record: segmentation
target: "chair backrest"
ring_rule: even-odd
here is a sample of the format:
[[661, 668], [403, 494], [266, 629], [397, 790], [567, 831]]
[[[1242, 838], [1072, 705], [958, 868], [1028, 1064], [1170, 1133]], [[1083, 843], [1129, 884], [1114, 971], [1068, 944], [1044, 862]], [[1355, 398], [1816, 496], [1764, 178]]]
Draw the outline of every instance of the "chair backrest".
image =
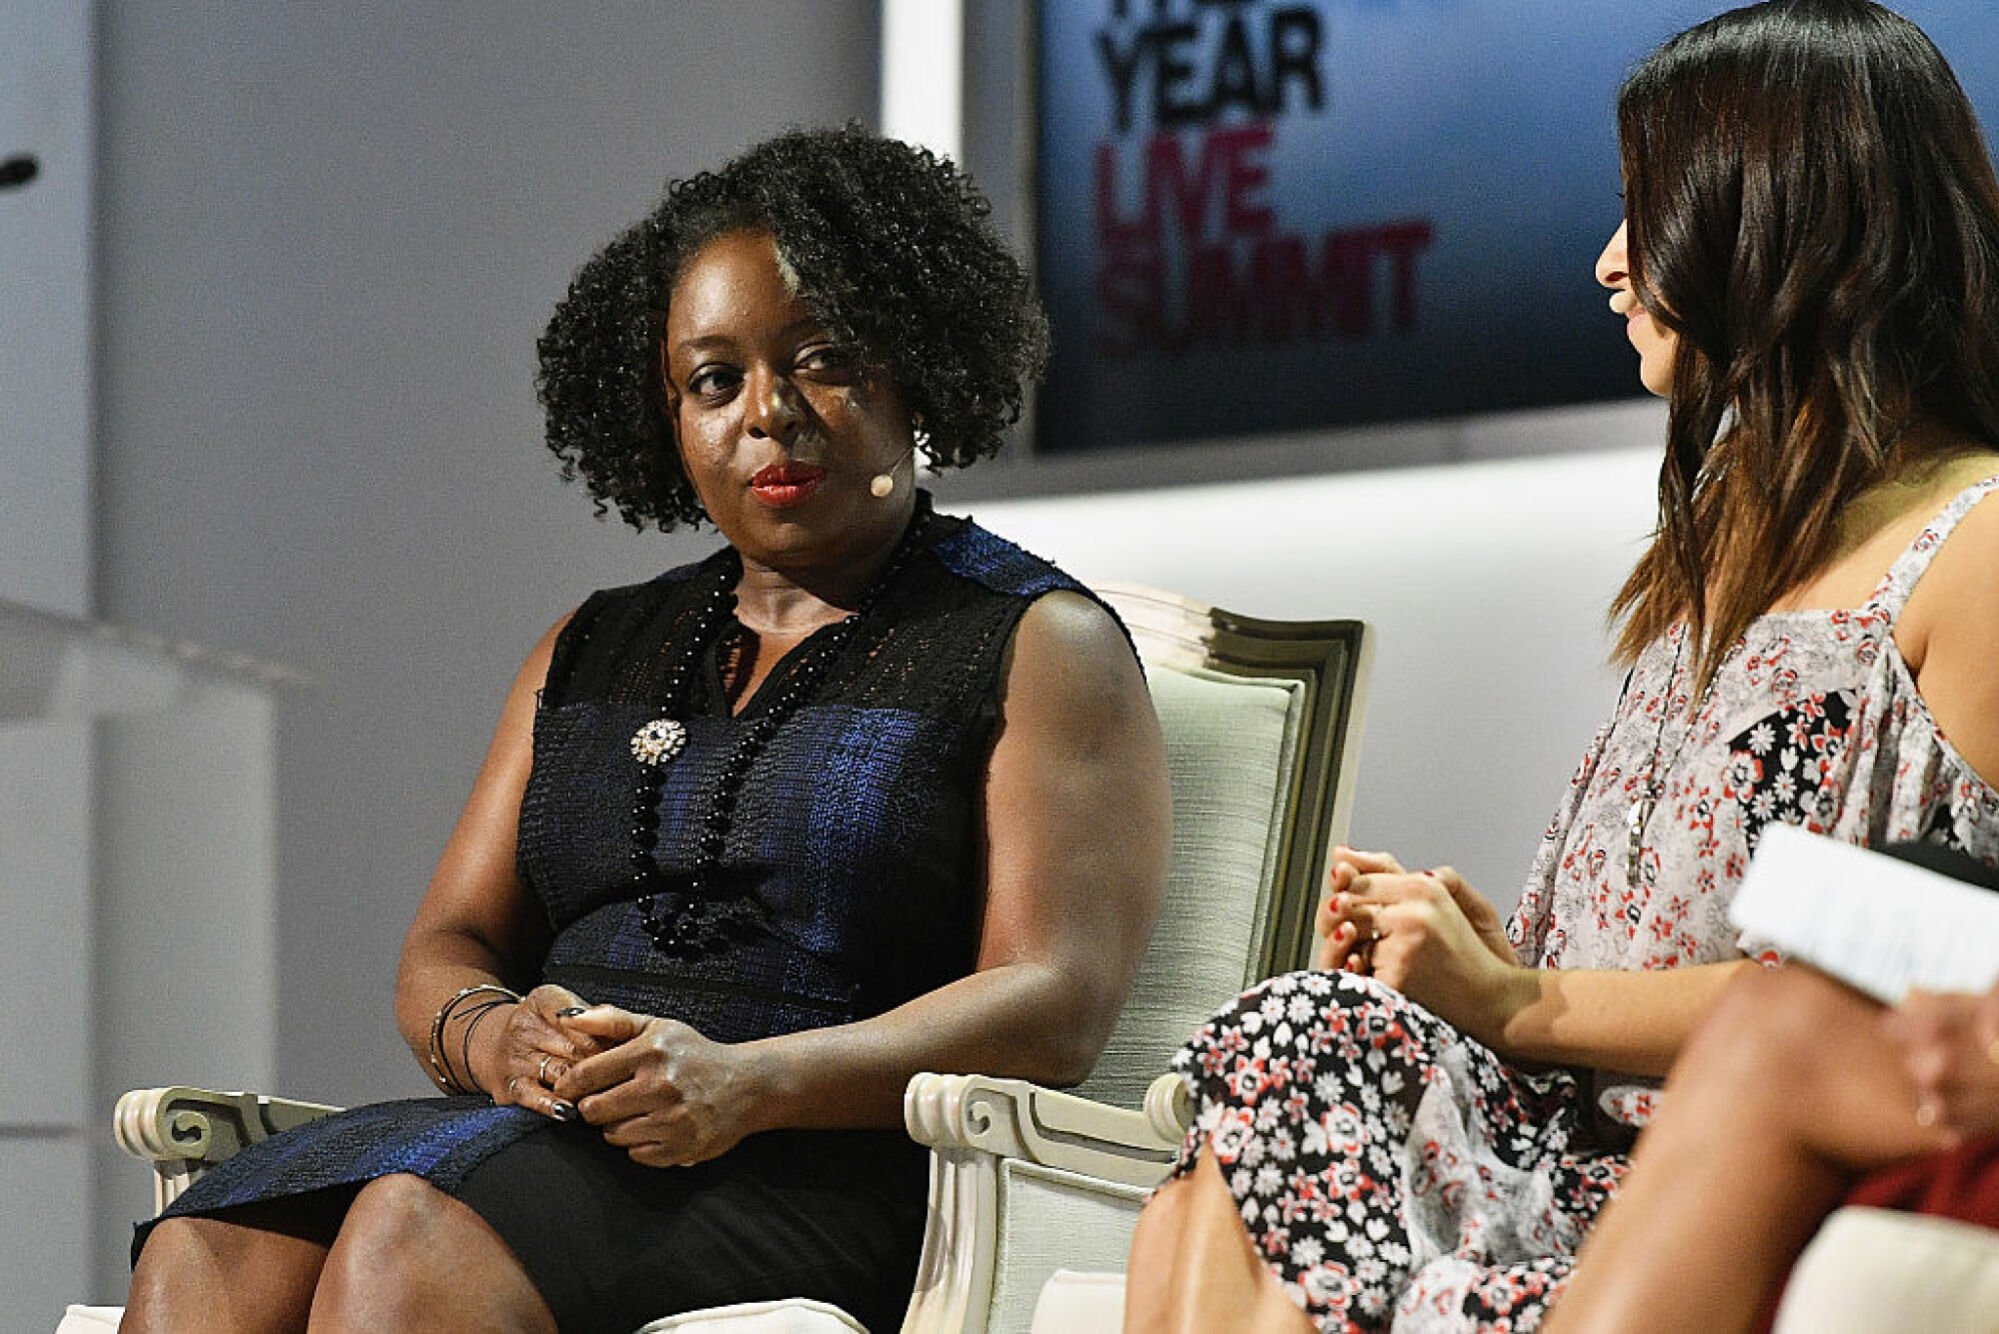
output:
[[1132, 1108], [1190, 1032], [1243, 987], [1274, 973], [1310, 965], [1312, 924], [1331, 846], [1345, 835], [1370, 641], [1359, 621], [1281, 622], [1242, 616], [1137, 586], [1105, 585], [1096, 590], [1123, 618], [1140, 652], [1166, 741], [1174, 814], [1171, 866], [1160, 918], [1119, 1022], [1092, 1076], [1075, 1091], [1099, 1101]]

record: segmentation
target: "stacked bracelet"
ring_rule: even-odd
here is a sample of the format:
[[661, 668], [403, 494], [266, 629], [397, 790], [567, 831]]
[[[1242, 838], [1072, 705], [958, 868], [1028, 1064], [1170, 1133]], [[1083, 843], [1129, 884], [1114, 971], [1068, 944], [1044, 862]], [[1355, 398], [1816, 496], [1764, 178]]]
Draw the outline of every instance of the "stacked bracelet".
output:
[[[492, 983], [482, 983], [462, 989], [440, 1006], [432, 1020], [427, 1058], [435, 1081], [444, 1092], [456, 1094], [472, 1094], [481, 1091], [471, 1081], [469, 1058], [471, 1027], [490, 1010], [505, 1004], [519, 1002], [522, 998], [508, 988]], [[472, 1011], [462, 1037], [461, 1061], [465, 1068], [465, 1080], [461, 1081], [446, 1057], [444, 1042], [447, 1027], [465, 1001], [481, 994], [494, 994], [496, 999], [485, 1002]]]
[[476, 1093], [485, 1091], [478, 1086], [472, 1070], [470, 1052], [473, 1032], [479, 1022], [493, 1010], [515, 1002], [500, 997], [470, 1007], [464, 1012], [466, 1017], [461, 1032], [461, 1065], [466, 1083], [471, 1086], [469, 1091]]

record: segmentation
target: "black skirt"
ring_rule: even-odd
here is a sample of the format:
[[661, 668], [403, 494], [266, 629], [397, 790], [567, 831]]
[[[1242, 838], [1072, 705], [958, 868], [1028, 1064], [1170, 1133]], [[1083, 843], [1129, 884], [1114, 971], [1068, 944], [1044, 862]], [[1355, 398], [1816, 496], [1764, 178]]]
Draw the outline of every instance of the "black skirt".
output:
[[911, 1296], [925, 1221], [926, 1154], [898, 1131], [780, 1131], [752, 1137], [718, 1159], [688, 1167], [654, 1168], [637, 1165], [586, 1126], [570, 1125], [523, 1138], [480, 1163], [455, 1193], [508, 1242], [564, 1331], [628, 1331], [666, 1315], [741, 1302], [810, 1297], [836, 1304], [874, 1332], [898, 1329]]

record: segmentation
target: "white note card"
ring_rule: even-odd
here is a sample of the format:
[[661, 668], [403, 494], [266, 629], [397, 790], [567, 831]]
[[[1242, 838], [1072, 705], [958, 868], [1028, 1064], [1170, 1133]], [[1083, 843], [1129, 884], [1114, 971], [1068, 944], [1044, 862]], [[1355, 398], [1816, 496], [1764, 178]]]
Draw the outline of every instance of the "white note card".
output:
[[1757, 852], [1730, 908], [1735, 926], [1887, 1003], [1896, 1004], [1911, 990], [1983, 992], [1999, 980], [1999, 894], [1901, 860], [1781, 824], [1764, 829]]

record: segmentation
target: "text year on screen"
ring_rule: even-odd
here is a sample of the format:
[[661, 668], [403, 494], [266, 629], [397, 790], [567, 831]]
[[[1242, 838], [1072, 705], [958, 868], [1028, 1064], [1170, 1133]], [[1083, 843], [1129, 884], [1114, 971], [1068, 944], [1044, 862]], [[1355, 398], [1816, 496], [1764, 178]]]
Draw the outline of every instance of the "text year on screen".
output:
[[[1319, 13], [1305, 6], [1276, 9], [1261, 15], [1262, 22], [1238, 12], [1225, 12], [1220, 41], [1204, 42], [1202, 25], [1191, 17], [1167, 18], [1161, 5], [1142, 0], [1122, 0], [1113, 7], [1113, 19], [1124, 20], [1130, 11], [1151, 12], [1154, 19], [1131, 28], [1107, 27], [1094, 34], [1097, 54], [1115, 96], [1118, 131], [1129, 131], [1141, 86], [1150, 96], [1152, 123], [1162, 129], [1205, 123], [1234, 107], [1260, 118], [1284, 113], [1294, 92], [1302, 95], [1306, 108], [1319, 111], [1325, 98], [1319, 60], [1323, 32]], [[1225, 1], [1212, 7], [1233, 11]]]

